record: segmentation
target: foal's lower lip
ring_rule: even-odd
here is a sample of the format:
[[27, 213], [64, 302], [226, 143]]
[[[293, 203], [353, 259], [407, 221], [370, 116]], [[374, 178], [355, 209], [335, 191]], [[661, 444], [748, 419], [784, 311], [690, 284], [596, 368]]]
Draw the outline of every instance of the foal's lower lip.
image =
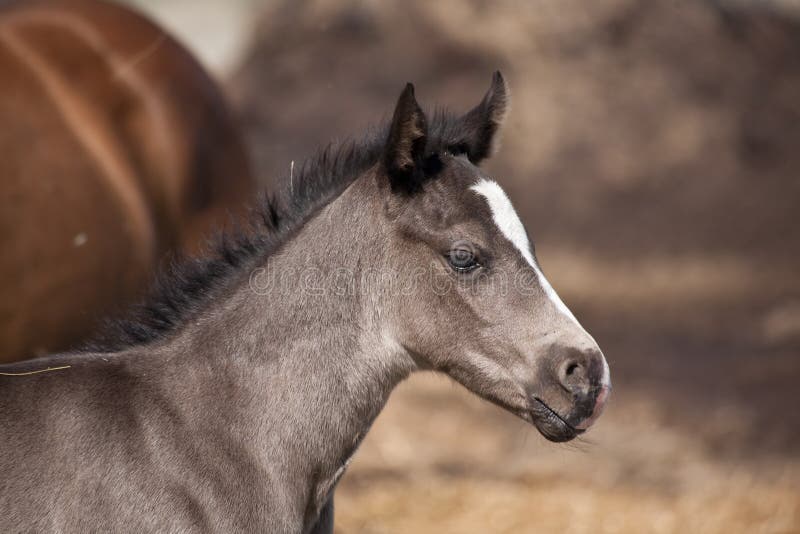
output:
[[565, 421], [562, 417], [539, 398], [534, 397], [532, 401], [536, 404], [530, 411], [533, 423], [539, 431], [546, 439], [556, 442], [561, 442], [568, 441], [583, 433], [583, 429], [577, 429]]

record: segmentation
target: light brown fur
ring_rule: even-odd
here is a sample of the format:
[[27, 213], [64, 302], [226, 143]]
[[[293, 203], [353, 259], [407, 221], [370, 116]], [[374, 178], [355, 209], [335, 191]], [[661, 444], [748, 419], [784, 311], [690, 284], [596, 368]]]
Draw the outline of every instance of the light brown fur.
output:
[[191, 56], [161, 29], [126, 8], [97, 0], [35, 1], [5, 3], [0, 10], [0, 114], [5, 118], [0, 133], [0, 237], [2, 249], [0, 265], [0, 363], [78, 345], [96, 325], [97, 319], [121, 308], [140, 295], [163, 253], [181, 248], [192, 251], [228, 211], [237, 212], [252, 191], [250, 171], [240, 137], [216, 85]]

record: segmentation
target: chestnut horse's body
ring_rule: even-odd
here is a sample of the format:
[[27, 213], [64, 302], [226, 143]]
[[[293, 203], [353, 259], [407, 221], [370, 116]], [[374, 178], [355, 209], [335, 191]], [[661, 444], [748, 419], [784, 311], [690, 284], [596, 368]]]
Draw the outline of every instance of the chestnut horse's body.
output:
[[67, 348], [81, 342], [94, 326], [96, 318], [123, 306], [142, 291], [160, 257], [169, 250], [191, 249], [221, 215], [236, 210], [251, 191], [251, 180], [243, 143], [217, 86], [193, 57], [153, 23], [123, 7], [93, 0], [0, 2], [0, 280], [0, 363]]

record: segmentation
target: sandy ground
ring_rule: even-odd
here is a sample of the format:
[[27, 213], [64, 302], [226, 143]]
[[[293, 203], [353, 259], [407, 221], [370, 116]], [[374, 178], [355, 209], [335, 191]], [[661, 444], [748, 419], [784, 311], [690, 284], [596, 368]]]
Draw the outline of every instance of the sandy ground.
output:
[[[491, 406], [485, 405], [438, 377], [416, 377], [398, 391], [375, 426], [337, 493], [337, 531], [341, 532], [797, 532], [800, 519], [800, 461], [780, 456], [746, 461], [722, 458], [700, 433], [666, 422], [669, 407], [643, 394], [617, 389], [613, 402], [593, 432], [578, 443], [559, 446], [547, 443], [534, 431]], [[738, 415], [722, 409], [709, 414], [718, 426], [739, 424]]]

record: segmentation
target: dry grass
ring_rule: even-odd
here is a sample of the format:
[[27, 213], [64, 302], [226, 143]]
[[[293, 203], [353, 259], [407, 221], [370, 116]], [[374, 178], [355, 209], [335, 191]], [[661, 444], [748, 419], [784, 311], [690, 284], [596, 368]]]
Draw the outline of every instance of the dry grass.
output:
[[360, 487], [354, 482], [339, 492], [338, 532], [385, 533], [407, 532], [430, 533], [494, 532], [499, 533], [548, 532], [593, 533], [691, 532], [714, 533], [749, 532], [797, 532], [800, 503], [796, 489], [761, 485], [745, 480], [728, 480], [724, 486], [709, 488], [705, 485], [676, 495], [636, 487], [599, 487], [580, 481], [549, 479], [511, 480], [454, 479], [441, 476], [430, 476], [408, 481], [388, 481]]
[[[374, 428], [337, 493], [337, 533], [558, 532], [620, 532], [787, 533], [800, 531], [800, 463], [797, 459], [773, 458], [743, 462], [719, 459], [706, 442], [706, 434], [666, 424], [659, 411], [669, 409], [633, 393], [616, 400], [587, 440], [576, 445], [556, 445], [545, 442], [531, 429], [437, 377], [419, 376], [402, 386]], [[712, 413], [722, 426], [736, 426], [738, 415], [722, 409]]]

